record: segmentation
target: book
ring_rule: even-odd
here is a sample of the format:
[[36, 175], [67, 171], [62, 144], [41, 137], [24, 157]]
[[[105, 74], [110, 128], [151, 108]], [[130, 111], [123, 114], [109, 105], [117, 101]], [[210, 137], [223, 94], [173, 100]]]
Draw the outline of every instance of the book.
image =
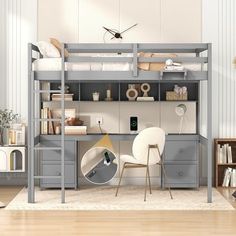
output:
[[[62, 97], [62, 94], [52, 94], [52, 101], [61, 101]], [[73, 101], [73, 98], [74, 94], [64, 94], [64, 100], [67, 101]]]
[[220, 146], [220, 144], [218, 144], [217, 147], [217, 163], [220, 164], [222, 163], [222, 150]]
[[154, 97], [137, 97], [137, 101], [154, 101]]
[[227, 146], [225, 143], [222, 147], [222, 162], [223, 164], [227, 163]]
[[[55, 133], [54, 130], [53, 122], [51, 121], [49, 121], [48, 127], [49, 125], [48, 129], [48, 133], [50, 134], [54, 134]], [[48, 110], [48, 118], [51, 119], [52, 119], [52, 111], [50, 110]]]
[[65, 126], [65, 134], [70, 135], [86, 135], [87, 133], [87, 126]]
[[[44, 134], [44, 123], [45, 122], [41, 121], [40, 126], [40, 133], [43, 134]], [[43, 118], [44, 118], [44, 111], [42, 108], [41, 111], [40, 117]]]
[[236, 169], [233, 169], [231, 174], [230, 185], [232, 187], [236, 187]]
[[[48, 134], [48, 121], [41, 121], [41, 134]], [[41, 109], [41, 117], [42, 119], [46, 119], [48, 118], [48, 114], [49, 108], [45, 107], [46, 108]]]
[[232, 168], [228, 167], [225, 171], [223, 182], [222, 186], [224, 187], [228, 187], [230, 182], [232, 170]]
[[230, 147], [228, 144], [227, 149], [228, 163], [233, 163], [232, 156], [232, 150], [231, 145]]

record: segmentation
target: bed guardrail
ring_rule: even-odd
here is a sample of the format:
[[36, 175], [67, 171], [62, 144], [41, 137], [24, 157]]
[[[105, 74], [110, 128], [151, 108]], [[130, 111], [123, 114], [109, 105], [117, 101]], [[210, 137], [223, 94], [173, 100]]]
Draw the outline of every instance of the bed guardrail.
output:
[[[66, 79], [73, 80], [82, 76], [87, 79], [98, 76], [101, 80], [102, 76], [116, 78], [116, 73], [121, 77], [128, 76], [127, 80], [132, 78], [148, 79], [149, 76], [151, 80], [155, 79], [164, 79], [161, 75], [161, 71], [144, 71], [139, 69], [140, 65], [139, 63], [165, 63], [168, 58], [168, 56], [163, 55], [147, 57], [141, 53], [163, 53], [167, 54], [171, 53], [192, 54], [190, 55], [181, 55], [173, 58], [173, 61], [179, 63], [192, 64], [196, 64], [200, 65], [199, 69], [195, 71], [193, 70], [188, 70], [188, 76], [185, 74], [185, 79], [196, 80], [198, 76], [200, 80], [205, 80], [207, 71], [208, 59], [205, 53], [199, 54], [208, 50], [208, 44], [206, 43], [173, 44], [145, 43], [129, 43], [113, 44], [91, 43], [84, 43], [74, 44], [68, 43], [70, 44], [63, 44], [65, 49], [71, 54], [69, 56], [64, 58], [64, 62], [82, 63], [80, 62], [89, 63], [127, 63], [132, 64], [132, 69], [129, 71], [65, 71]], [[43, 75], [47, 74], [47, 77], [53, 80], [57, 77], [58, 71], [37, 71], [35, 78], [41, 80]], [[29, 44], [31, 53], [31, 62], [42, 57], [37, 46], [33, 44]], [[118, 53], [120, 56], [111, 55]], [[106, 54], [104, 55], [98, 55], [100, 54]], [[39, 76], [41, 72], [42, 76]]]

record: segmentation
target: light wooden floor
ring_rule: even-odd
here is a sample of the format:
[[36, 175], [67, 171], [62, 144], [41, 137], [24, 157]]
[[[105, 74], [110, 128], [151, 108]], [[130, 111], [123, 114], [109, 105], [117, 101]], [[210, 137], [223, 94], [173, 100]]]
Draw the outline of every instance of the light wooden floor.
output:
[[[0, 210], [0, 236], [14, 235], [21, 236], [53, 235], [61, 236], [80, 235], [84, 236], [88, 235], [95, 236], [112, 235], [129, 236], [133, 235], [162, 236], [177, 235], [185, 236], [220, 235], [224, 236], [229, 235], [236, 235], [236, 212], [232, 211], [147, 211], [103, 211], [105, 212], [97, 211], [49, 211], [8, 211]], [[19, 191], [19, 188], [0, 188], [0, 200], [7, 202]], [[234, 201], [230, 196], [232, 190], [220, 189], [220, 192], [227, 197], [229, 201]], [[236, 206], [235, 201], [233, 206]]]

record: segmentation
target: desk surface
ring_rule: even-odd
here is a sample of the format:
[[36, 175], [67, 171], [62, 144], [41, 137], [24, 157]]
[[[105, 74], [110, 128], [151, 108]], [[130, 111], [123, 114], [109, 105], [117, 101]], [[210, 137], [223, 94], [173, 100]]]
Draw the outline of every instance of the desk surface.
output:
[[[101, 134], [88, 134], [86, 135], [65, 135], [65, 141], [95, 141], [100, 139], [105, 135]], [[200, 135], [196, 134], [180, 134], [182, 135], [174, 134], [168, 134], [170, 135], [166, 135], [166, 140], [169, 141], [173, 140], [174, 141], [194, 140], [199, 141], [200, 139]], [[112, 141], [131, 141], [135, 138], [137, 134], [109, 134], [109, 138], [110, 137]], [[57, 140], [61, 140], [61, 136], [59, 135], [40, 135], [39, 138], [40, 142], [42, 141]]]

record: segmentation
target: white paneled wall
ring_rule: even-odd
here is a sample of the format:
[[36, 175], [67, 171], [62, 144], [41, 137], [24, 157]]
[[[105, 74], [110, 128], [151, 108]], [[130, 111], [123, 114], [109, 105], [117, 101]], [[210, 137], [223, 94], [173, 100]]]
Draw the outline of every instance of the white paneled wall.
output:
[[202, 25], [203, 31], [203, 41], [209, 42], [213, 42], [213, 122], [213, 137], [236, 137], [236, 71], [233, 65], [233, 59], [236, 55], [236, 4], [235, 0], [203, 0], [203, 21]]
[[6, 56], [6, 45], [5, 47], [6, 41], [6, 37], [3, 36], [6, 34], [6, 10], [5, 12], [6, 6], [6, 1], [0, 1], [0, 25], [1, 23], [0, 32], [0, 108], [4, 108], [5, 107], [6, 97]]
[[78, 42], [78, 4], [79, 0], [38, 0], [38, 39], [47, 41], [50, 37], [54, 37], [64, 42]]
[[1, 71], [0, 73], [1, 77], [0, 95], [1, 101], [1, 108], [6, 108], [11, 109], [20, 114], [24, 119], [27, 118], [27, 105], [28, 101], [27, 97], [28, 65], [28, 58], [27, 43], [29, 42], [36, 41], [37, 35], [37, 0], [1, 0], [0, 5], [1, 17], [0, 15], [1, 25], [1, 34], [0, 47], [1, 53], [0, 57]]
[[107, 26], [121, 31], [138, 22], [138, 26], [125, 33], [122, 42], [201, 42], [201, 0], [148, 0], [144, 1], [130, 0], [99, 0], [95, 1], [91, 0], [79, 0], [79, 42], [103, 42], [103, 37], [104, 31], [101, 26]]

